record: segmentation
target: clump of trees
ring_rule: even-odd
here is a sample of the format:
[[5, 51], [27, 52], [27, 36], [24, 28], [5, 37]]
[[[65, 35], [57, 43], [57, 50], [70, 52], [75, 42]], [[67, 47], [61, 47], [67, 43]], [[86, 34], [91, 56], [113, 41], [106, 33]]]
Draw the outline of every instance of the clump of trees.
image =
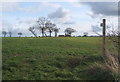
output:
[[[12, 36], [13, 33], [11, 31], [7, 32], [6, 31], [2, 31], [3, 36], [4, 36], [5, 38], [8, 33], [9, 37], [13, 37]], [[18, 34], [20, 38], [22, 34], [22, 33], [23, 32], [19, 32]]]
[[71, 28], [66, 28], [65, 31], [65, 35], [70, 35], [70, 37], [72, 33], [76, 32], [76, 30]]
[[5, 38], [8, 33], [10, 38], [12, 36], [12, 32], [10, 32], [2, 31], [3, 36], [4, 36]]
[[22, 35], [22, 33], [20, 32], [18, 34], [20, 38]]
[[[58, 28], [56, 24], [52, 22], [48, 19], [44, 17], [42, 17], [38, 18], [38, 20], [36, 21], [36, 25], [33, 26], [28, 28], [29, 31], [36, 37], [38, 37], [37, 32], [36, 34], [37, 29], [40, 33], [41, 35], [42, 33], [42, 37], [52, 37], [52, 33], [54, 33], [54, 37], [57, 37], [59, 32], [60, 28]], [[70, 36], [71, 38], [72, 33], [76, 32], [76, 30], [71, 28], [66, 28], [64, 32], [65, 32], [65, 35], [62, 36], [69, 37]], [[9, 31], [8, 33], [6, 31], [3, 31], [2, 33], [4, 36], [5, 38], [7, 34], [9, 34], [9, 38], [10, 37], [12, 36], [12, 32]], [[20, 33], [17, 33], [20, 38], [23, 34], [22, 32], [18, 32]], [[49, 35], [47, 35], [47, 32], [49, 32]]]
[[6, 31], [2, 31], [2, 33], [4, 36], [5, 38], [7, 34], [7, 32]]
[[[57, 37], [57, 33], [59, 32], [59, 28], [57, 28], [57, 25], [53, 23], [48, 19], [44, 17], [40, 17], [39, 19], [38, 17], [37, 23], [39, 31], [42, 35], [42, 37], [47, 37], [46, 31], [47, 32], [49, 32], [49, 37], [51, 37], [53, 32], [55, 32], [55, 37]], [[29, 27], [29, 30], [36, 38], [37, 36], [35, 32], [35, 28], [38, 28], [34, 26], [33, 27]]]

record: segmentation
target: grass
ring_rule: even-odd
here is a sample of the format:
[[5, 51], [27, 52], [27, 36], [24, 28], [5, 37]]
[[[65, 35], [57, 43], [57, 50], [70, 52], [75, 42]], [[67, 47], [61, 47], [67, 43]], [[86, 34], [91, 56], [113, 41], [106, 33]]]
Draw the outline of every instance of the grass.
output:
[[[103, 59], [101, 55], [101, 38], [97, 37], [59, 37], [55, 38], [53, 37], [35, 38], [31, 37], [21, 38], [10, 38], [6, 37], [8, 38], [2, 38], [2, 45], [3, 69], [3, 80], [97, 80], [101, 79], [102, 80], [113, 79], [113, 77], [111, 73], [104, 66]], [[103, 67], [105, 68], [101, 68], [101, 67]]]

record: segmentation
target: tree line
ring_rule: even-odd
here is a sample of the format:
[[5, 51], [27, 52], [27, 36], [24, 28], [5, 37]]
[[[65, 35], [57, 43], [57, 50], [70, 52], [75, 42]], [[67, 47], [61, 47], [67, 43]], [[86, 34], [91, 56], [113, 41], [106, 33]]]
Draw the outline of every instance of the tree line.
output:
[[[3, 36], [4, 36], [5, 38], [8, 33], [9, 37], [12, 37], [12, 32], [10, 32], [2, 31]], [[20, 38], [22, 36], [22, 32], [20, 32], [18, 34]]]
[[[52, 33], [54, 33], [54, 37], [57, 37], [59, 32], [60, 28], [58, 28], [56, 24], [52, 22], [50, 22], [52, 21], [45, 17], [39, 17], [37, 21], [36, 20], [36, 25], [32, 25], [34, 26], [28, 28], [28, 32], [29, 30], [34, 36], [35, 37], [39, 37], [36, 32], [36, 30], [39, 31], [40, 34], [42, 34], [42, 37], [51, 37], [52, 35]], [[67, 38], [67, 36], [71, 37], [72, 33], [76, 32], [76, 30], [72, 28], [66, 28], [64, 31], [65, 34], [60, 36], [66, 36]], [[4, 36], [5, 38], [8, 33], [9, 37], [12, 37], [12, 32], [10, 32], [2, 31], [3, 36]], [[85, 35], [83, 35], [84, 37], [88, 36], [88, 32], [84, 32], [83, 34]], [[17, 33], [20, 38], [23, 34], [22, 32], [18, 32], [20, 33]], [[47, 32], [49, 32], [49, 35], [47, 35]]]
[[[51, 22], [48, 18], [43, 17], [39, 17], [37, 21], [35, 22], [38, 24], [31, 27], [30, 26], [28, 30], [35, 36], [33, 37], [38, 37], [38, 36], [35, 30], [39, 30], [39, 31], [42, 35], [42, 37], [51, 37], [53, 32], [54, 32], [54, 37], [55, 37], [59, 36], [57, 35], [60, 29], [61, 28], [58, 28], [56, 24]], [[71, 28], [66, 28], [64, 32], [65, 32], [65, 35], [67, 35], [71, 36], [72, 33], [76, 32], [76, 30]], [[3, 36], [4, 36], [5, 38], [8, 33], [10, 38], [12, 36], [12, 32], [10, 32], [2, 31]], [[22, 33], [23, 32], [19, 32], [18, 34], [20, 38], [22, 34]], [[46, 32], [49, 32], [49, 35], [46, 34]]]
[[[44, 17], [40, 17], [40, 18], [38, 18], [38, 20], [37, 20], [37, 27], [34, 26], [29, 28], [29, 30], [34, 36], [37, 37], [37, 34], [36, 34], [35, 29], [39, 30], [39, 31], [42, 34], [42, 37], [51, 37], [51, 34], [54, 32], [54, 37], [57, 37], [58, 35], [57, 34], [58, 34], [58, 32], [59, 32], [60, 28], [57, 27], [58, 26], [50, 21], [50, 20]], [[76, 30], [71, 28], [66, 28], [64, 32], [65, 32], [65, 35], [68, 35], [71, 36], [71, 35], [73, 32], [76, 32]], [[49, 36], [46, 34], [46, 32], [49, 32]], [[38, 28], [37, 27], [38, 27]]]

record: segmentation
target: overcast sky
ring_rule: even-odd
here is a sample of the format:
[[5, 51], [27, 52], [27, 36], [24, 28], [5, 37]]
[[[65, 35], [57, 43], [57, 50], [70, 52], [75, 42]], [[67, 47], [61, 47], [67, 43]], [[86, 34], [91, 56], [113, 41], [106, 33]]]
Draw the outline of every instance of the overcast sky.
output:
[[[72, 34], [77, 36], [79, 35], [83, 35], [84, 32], [88, 32], [90, 36], [91, 35], [96, 35], [93, 31], [93, 29], [97, 31], [100, 31], [99, 27], [99, 23], [102, 22], [102, 19], [105, 18], [107, 19], [107, 24], [111, 23], [115, 25], [116, 28], [118, 24], [118, 3], [116, 2], [79, 2], [71, 2], [67, 1], [69, 2], [3, 2], [2, 4], [2, 8], [0, 8], [0, 16], [2, 13], [2, 22], [1, 26], [3, 31], [7, 31], [7, 32], [11, 31], [13, 34], [13, 36], [17, 36], [18, 31], [23, 33], [23, 36], [31, 36], [32, 34], [28, 30], [29, 27], [35, 25], [38, 18], [41, 17], [46, 17], [50, 19], [51, 19], [52, 22], [55, 23], [60, 30], [59, 34], [64, 34], [64, 30], [69, 27], [77, 30], [76, 31], [76, 32]], [[40, 35], [40, 34], [37, 30], [38, 35]]]

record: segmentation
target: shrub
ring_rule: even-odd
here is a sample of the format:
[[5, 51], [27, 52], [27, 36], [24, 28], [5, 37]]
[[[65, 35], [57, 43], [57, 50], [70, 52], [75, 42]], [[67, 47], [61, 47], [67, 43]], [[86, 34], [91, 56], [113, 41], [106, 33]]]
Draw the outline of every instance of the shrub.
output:
[[87, 75], [89, 79], [94, 80], [114, 80], [114, 78], [110, 70], [108, 69], [103, 65], [98, 63], [96, 63], [94, 64], [85, 70], [86, 77]]

